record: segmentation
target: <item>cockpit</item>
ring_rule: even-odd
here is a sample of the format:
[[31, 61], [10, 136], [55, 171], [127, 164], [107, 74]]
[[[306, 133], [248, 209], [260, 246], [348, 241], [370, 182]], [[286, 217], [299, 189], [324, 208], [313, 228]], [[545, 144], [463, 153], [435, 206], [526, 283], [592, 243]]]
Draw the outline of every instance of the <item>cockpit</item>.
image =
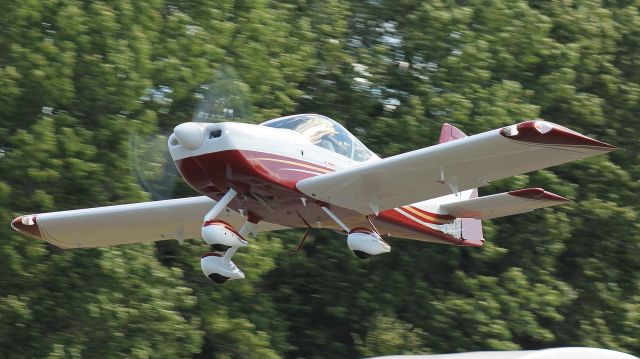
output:
[[337, 122], [327, 117], [313, 114], [303, 114], [274, 119], [263, 123], [261, 125], [274, 128], [278, 128], [289, 129], [299, 133], [313, 144], [352, 159], [356, 161], [363, 162], [367, 161], [375, 155], [368, 149], [354, 136], [341, 125]]

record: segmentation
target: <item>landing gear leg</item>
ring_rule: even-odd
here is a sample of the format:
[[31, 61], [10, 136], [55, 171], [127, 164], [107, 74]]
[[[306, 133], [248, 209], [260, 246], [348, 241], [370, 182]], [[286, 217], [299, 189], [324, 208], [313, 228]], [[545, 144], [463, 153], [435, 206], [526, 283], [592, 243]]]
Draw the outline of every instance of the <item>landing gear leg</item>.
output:
[[217, 217], [232, 200], [236, 197], [237, 193], [234, 189], [230, 188], [229, 190], [214, 206], [204, 217], [204, 223]]
[[345, 232], [349, 233], [350, 231], [349, 227], [346, 226], [328, 207], [322, 206], [322, 210], [334, 220], [340, 227], [344, 229]]
[[381, 234], [373, 222], [369, 214], [368, 216], [367, 214], [366, 218], [374, 232], [380, 236], [381, 237], [386, 237], [390, 235], [389, 233]]

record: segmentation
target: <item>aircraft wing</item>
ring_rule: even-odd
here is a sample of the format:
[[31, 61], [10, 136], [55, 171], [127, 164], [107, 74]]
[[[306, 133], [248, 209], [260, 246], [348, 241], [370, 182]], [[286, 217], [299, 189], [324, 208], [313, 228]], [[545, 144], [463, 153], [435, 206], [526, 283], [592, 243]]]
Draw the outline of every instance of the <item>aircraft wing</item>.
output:
[[577, 133], [559, 125], [537, 120], [521, 123], [390, 157], [358, 166], [301, 180], [296, 184], [299, 190], [310, 197], [320, 201], [354, 210], [364, 215], [486, 185], [492, 181], [612, 151], [615, 147]]
[[[207, 197], [195, 197], [120, 205], [19, 216], [12, 223], [13, 228], [23, 233], [48, 242], [60, 248], [78, 248], [97, 247], [172, 239], [180, 239], [201, 238], [202, 218], [217, 202]], [[239, 213], [227, 208], [218, 218], [238, 228], [244, 223]], [[257, 231], [269, 231], [288, 228], [286, 227], [262, 222], [258, 224]]]

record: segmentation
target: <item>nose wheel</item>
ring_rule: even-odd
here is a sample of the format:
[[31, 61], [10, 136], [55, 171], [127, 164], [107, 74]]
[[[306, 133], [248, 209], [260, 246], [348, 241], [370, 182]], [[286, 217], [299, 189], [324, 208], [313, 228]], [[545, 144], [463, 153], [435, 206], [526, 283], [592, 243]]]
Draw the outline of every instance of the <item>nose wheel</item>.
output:
[[226, 282], [229, 278], [227, 277], [225, 277], [217, 273], [213, 273], [208, 276], [211, 281], [217, 284], [222, 284]]
[[204, 274], [214, 283], [221, 284], [230, 279], [242, 279], [245, 277], [243, 272], [230, 260], [225, 260], [224, 256], [218, 253], [212, 252], [207, 252], [201, 256], [201, 267]]
[[[255, 224], [246, 222], [238, 233], [232, 233], [238, 236], [240, 241], [237, 241], [236, 245], [227, 245], [219, 243], [210, 244], [211, 238], [204, 237], [207, 242], [215, 252], [208, 252], [202, 255], [201, 260], [201, 268], [204, 274], [214, 283], [221, 284], [229, 280], [244, 279], [245, 275], [235, 264], [231, 259], [239, 248], [248, 245], [243, 236], [250, 233]], [[224, 254], [218, 253], [223, 251]]]

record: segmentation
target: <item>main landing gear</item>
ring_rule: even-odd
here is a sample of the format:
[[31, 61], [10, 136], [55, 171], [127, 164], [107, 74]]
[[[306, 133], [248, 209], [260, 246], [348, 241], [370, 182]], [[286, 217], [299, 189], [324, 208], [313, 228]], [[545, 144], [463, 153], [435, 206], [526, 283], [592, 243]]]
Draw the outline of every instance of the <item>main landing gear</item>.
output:
[[384, 241], [371, 220], [368, 216], [366, 217], [373, 230], [365, 227], [356, 227], [350, 230], [329, 208], [322, 206], [321, 208], [341, 227], [348, 233], [347, 240], [347, 244], [350, 250], [360, 259], [366, 259], [372, 256], [390, 252], [390, 245]]
[[[201, 256], [201, 267], [204, 274], [215, 283], [223, 283], [231, 279], [242, 279], [245, 277], [243, 272], [235, 265], [231, 259], [238, 249], [249, 244], [244, 237], [255, 230], [256, 224], [246, 221], [242, 228], [238, 231], [226, 222], [215, 219], [237, 194], [236, 190], [230, 189], [205, 216], [202, 228], [202, 236], [205, 242], [211, 247], [213, 251], [205, 253]], [[217, 253], [224, 252], [224, 254]]]

